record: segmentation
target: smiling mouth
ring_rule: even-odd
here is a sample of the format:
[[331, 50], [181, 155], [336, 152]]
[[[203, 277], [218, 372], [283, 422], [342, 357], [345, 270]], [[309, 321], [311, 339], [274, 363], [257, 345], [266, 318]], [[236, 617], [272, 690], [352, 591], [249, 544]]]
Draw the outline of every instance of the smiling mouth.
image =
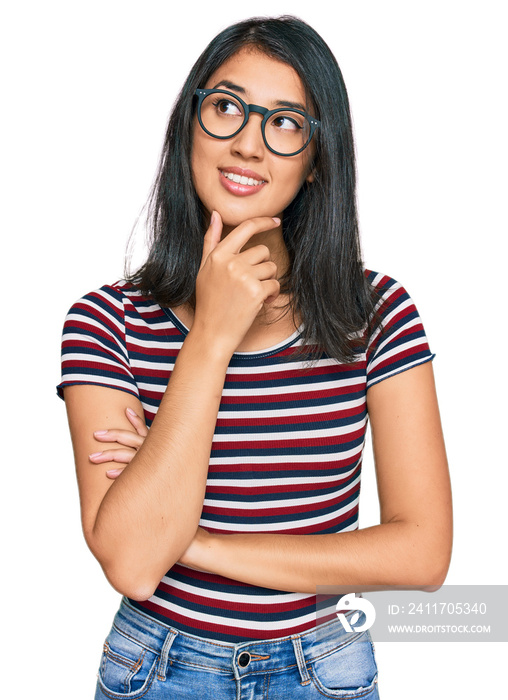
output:
[[267, 182], [263, 180], [257, 180], [251, 177], [244, 176], [234, 173], [230, 172], [226, 172], [221, 170], [221, 175], [226, 178], [238, 184], [252, 186], [258, 186]]

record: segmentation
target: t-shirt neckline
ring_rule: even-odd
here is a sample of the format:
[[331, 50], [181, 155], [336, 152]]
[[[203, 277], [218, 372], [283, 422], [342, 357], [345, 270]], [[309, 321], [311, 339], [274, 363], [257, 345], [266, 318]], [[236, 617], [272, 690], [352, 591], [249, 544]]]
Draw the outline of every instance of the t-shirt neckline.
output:
[[[233, 353], [233, 357], [243, 358], [241, 359], [258, 358], [273, 355], [286, 349], [293, 345], [302, 335], [303, 328], [301, 326], [296, 330], [287, 338], [269, 347], [256, 351], [242, 352], [236, 351]], [[190, 329], [187, 327], [169, 307], [162, 307], [165, 313], [176, 327], [181, 331], [184, 336], [188, 334]]]

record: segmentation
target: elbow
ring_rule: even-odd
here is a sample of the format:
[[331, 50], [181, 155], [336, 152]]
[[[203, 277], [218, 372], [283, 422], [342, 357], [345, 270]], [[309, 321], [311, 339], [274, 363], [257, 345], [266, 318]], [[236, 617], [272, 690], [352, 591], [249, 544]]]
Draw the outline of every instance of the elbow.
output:
[[450, 520], [449, 526], [442, 529], [439, 535], [435, 538], [433, 546], [429, 555], [428, 574], [427, 586], [423, 589], [429, 592], [434, 592], [440, 589], [445, 582], [451, 562], [453, 539], [453, 528]]
[[429, 566], [425, 580], [425, 585], [421, 587], [421, 590], [432, 593], [438, 591], [445, 582], [450, 562], [450, 558], [449, 556], [441, 562], [437, 561], [433, 563], [433, 565]]
[[405, 529], [404, 536], [404, 545], [397, 553], [397, 557], [392, 561], [396, 571], [394, 579], [395, 588], [433, 592], [438, 591], [445, 582], [451, 559], [452, 542], [451, 527], [448, 532], [432, 525], [428, 527], [421, 527], [411, 522]]
[[432, 593], [437, 591], [441, 588], [444, 583], [446, 577], [446, 573], [445, 575], [428, 577], [428, 583], [425, 584], [418, 587], [421, 591]]
[[399, 580], [395, 587], [410, 590], [419, 590], [427, 592], [435, 592], [439, 590], [444, 583], [446, 578], [448, 567], [437, 566], [435, 562], [424, 563], [420, 562], [420, 565], [414, 568], [404, 580]]
[[146, 569], [142, 570], [137, 566], [132, 566], [127, 563], [118, 562], [110, 563], [99, 562], [108, 581], [113, 588], [122, 595], [130, 599], [141, 602], [147, 600], [153, 596], [162, 578], [163, 574], [159, 575]]
[[448, 547], [441, 543], [433, 547], [426, 555], [422, 553], [420, 560], [420, 566], [415, 567], [415, 573], [417, 570], [419, 579], [418, 581], [414, 580], [415, 588], [419, 589], [426, 592], [435, 592], [439, 590], [445, 582], [451, 559], [451, 541]]
[[159, 583], [154, 583], [154, 581], [147, 580], [140, 577], [132, 576], [118, 575], [103, 567], [104, 573], [108, 581], [115, 590], [122, 595], [132, 600], [141, 602], [147, 600], [152, 597]]
[[116, 549], [113, 553], [109, 550], [105, 551], [93, 537], [86, 537], [87, 543], [92, 553], [99, 563], [108, 582], [120, 594], [136, 601], [144, 601], [149, 599], [155, 592], [163, 576], [176, 562], [166, 561], [161, 567], [161, 572], [150, 562], [139, 556], [132, 556], [132, 552], [127, 552]]

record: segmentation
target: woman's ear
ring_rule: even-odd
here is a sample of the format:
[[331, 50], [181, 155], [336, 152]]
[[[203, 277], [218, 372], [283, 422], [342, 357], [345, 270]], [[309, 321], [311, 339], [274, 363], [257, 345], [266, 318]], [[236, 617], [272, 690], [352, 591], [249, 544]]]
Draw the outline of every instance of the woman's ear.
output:
[[311, 169], [311, 170], [307, 176], [306, 178], [306, 182], [310, 183], [314, 182], [315, 177], [315, 173], [314, 169]]

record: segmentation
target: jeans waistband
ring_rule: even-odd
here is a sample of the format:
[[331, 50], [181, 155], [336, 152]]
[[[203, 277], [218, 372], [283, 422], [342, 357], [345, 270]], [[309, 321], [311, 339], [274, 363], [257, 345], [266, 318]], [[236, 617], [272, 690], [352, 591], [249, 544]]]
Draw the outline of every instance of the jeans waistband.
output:
[[234, 644], [195, 636], [164, 624], [135, 609], [124, 599], [115, 618], [114, 626], [118, 632], [136, 640], [140, 644], [160, 655], [157, 674], [163, 679], [168, 664], [173, 659], [190, 666], [231, 674], [232, 670], [237, 679], [252, 673], [263, 673], [288, 668], [292, 665], [298, 666], [303, 683], [309, 682], [306, 664], [329, 654], [361, 637], [364, 632], [347, 632], [336, 618], [304, 632], [274, 639], [249, 641]]

